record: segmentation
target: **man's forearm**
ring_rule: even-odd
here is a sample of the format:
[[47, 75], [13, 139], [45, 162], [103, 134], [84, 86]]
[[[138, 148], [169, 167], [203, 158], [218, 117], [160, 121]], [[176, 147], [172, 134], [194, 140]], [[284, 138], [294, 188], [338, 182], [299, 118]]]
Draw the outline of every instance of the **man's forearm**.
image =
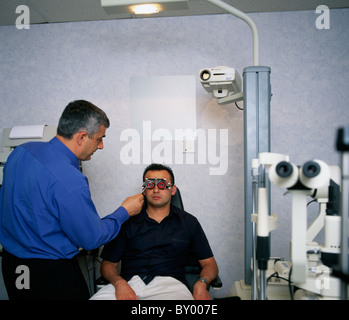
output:
[[210, 259], [202, 260], [200, 262], [202, 269], [200, 273], [200, 278], [202, 278], [206, 279], [208, 283], [211, 283], [217, 277], [218, 273], [218, 267], [216, 262], [214, 258], [208, 258]]
[[117, 270], [117, 263], [112, 263], [107, 261], [103, 261], [101, 267], [101, 273], [104, 278], [112, 284], [113, 284], [114, 286], [117, 281], [122, 279]]

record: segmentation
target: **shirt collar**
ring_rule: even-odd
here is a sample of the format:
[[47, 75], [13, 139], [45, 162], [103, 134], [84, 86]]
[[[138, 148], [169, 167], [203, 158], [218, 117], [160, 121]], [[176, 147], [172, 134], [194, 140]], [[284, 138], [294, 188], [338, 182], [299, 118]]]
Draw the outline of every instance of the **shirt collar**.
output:
[[[146, 211], [146, 205], [144, 205], [139, 215], [134, 216], [135, 220], [140, 222], [141, 220], [145, 219], [149, 219], [148, 215]], [[170, 212], [168, 216], [166, 217], [170, 217], [174, 215], [180, 216], [179, 212], [181, 210], [175, 206], [171, 203], [170, 208]]]
[[56, 137], [54, 137], [54, 138], [50, 140], [50, 142], [54, 147], [55, 148], [66, 157], [71, 164], [78, 169], [79, 169], [79, 161], [78, 159], [72, 151], [63, 143]]

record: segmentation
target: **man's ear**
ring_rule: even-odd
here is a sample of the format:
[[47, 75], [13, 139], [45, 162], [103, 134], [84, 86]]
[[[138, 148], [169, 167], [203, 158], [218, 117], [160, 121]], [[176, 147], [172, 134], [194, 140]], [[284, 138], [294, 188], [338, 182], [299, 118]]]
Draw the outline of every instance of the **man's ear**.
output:
[[79, 132], [75, 134], [75, 138], [79, 146], [81, 146], [84, 142], [88, 136], [87, 132], [86, 131], [83, 131]]
[[177, 190], [177, 189], [176, 185], [173, 185], [171, 189], [171, 195], [174, 196]]

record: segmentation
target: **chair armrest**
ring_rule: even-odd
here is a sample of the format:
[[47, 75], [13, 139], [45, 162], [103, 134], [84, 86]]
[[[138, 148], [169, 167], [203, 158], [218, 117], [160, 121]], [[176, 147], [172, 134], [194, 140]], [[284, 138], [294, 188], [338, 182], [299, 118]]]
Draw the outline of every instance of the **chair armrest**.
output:
[[220, 290], [222, 288], [223, 284], [218, 274], [217, 277], [210, 283], [210, 287], [211, 286], [213, 290]]
[[[187, 277], [190, 275], [191, 275], [198, 278], [200, 274], [201, 270], [201, 267], [197, 266], [186, 266], [185, 269], [185, 273]], [[219, 275], [217, 275], [217, 276], [210, 284], [211, 288], [215, 290], [219, 290], [223, 285]], [[188, 278], [187, 279], [188, 281]]]
[[95, 280], [95, 283], [97, 287], [102, 287], [110, 283], [108, 282], [110, 281], [106, 280], [103, 276], [100, 276], [99, 278]]

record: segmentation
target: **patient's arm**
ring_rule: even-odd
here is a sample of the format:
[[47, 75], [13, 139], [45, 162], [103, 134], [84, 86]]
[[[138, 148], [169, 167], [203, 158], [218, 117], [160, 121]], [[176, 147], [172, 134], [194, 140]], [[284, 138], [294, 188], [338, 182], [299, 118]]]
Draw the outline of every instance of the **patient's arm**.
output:
[[[206, 259], [202, 260], [198, 260], [202, 268], [200, 275], [200, 278], [204, 278], [210, 283], [217, 277], [218, 273], [218, 267], [214, 257], [213, 257]], [[209, 293], [207, 289], [207, 285], [203, 282], [197, 281], [194, 285], [193, 292], [193, 296], [195, 300], [210, 300], [210, 298]]]
[[101, 266], [101, 273], [105, 279], [109, 281], [115, 288], [115, 295], [117, 300], [138, 300], [137, 296], [134, 291], [129, 285], [119, 274], [117, 270], [117, 267], [118, 263], [108, 262], [110, 261], [104, 260], [103, 259]]

